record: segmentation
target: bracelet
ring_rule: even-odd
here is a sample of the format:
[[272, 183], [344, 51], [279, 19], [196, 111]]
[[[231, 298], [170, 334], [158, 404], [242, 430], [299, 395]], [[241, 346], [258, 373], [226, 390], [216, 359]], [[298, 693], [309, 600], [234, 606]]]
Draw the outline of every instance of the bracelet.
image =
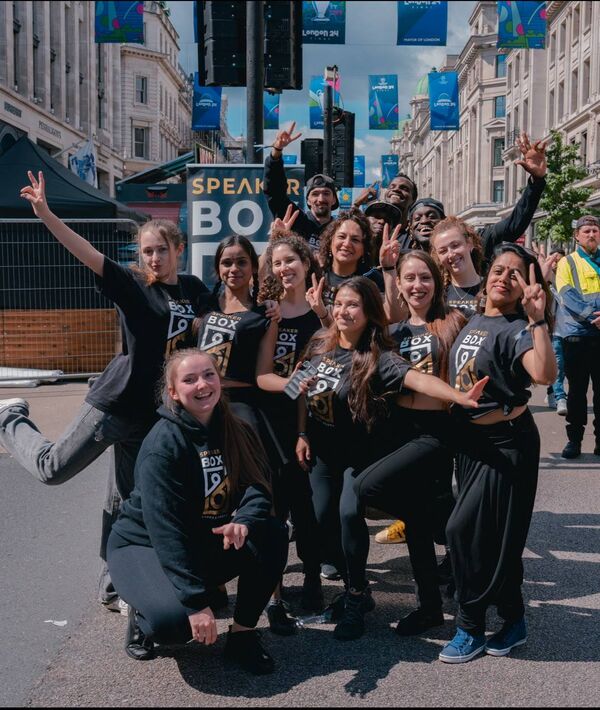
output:
[[382, 271], [392, 271], [396, 270], [396, 266], [386, 266], [388, 267], [382, 266]]
[[280, 147], [275, 146], [275, 144], [272, 144], [271, 147], [275, 150], [280, 151], [278, 152], [283, 152], [283, 148], [278, 148]]
[[308, 438], [307, 435], [307, 433], [303, 431], [301, 431], [297, 433], [298, 438]]
[[546, 319], [542, 319], [528, 325], [528, 329], [531, 331], [537, 327], [547, 325]]

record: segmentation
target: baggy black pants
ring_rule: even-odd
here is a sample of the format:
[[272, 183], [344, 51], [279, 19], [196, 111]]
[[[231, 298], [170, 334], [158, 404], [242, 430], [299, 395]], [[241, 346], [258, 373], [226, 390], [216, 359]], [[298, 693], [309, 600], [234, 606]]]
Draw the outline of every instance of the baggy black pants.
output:
[[594, 431], [596, 443], [600, 445], [600, 335], [588, 337], [567, 337], [563, 339], [564, 366], [565, 372], [569, 385], [567, 399], [567, 411], [566, 424], [567, 436], [570, 441], [581, 443], [587, 421], [587, 394], [590, 378], [592, 382], [593, 394]]
[[484, 633], [486, 609], [493, 604], [497, 605], [499, 615], [509, 623], [519, 620], [525, 612], [521, 591], [523, 576], [522, 556], [531, 520], [537, 486], [540, 444], [539, 434], [531, 414], [528, 410], [514, 420], [488, 426], [467, 424], [462, 438], [457, 468], [458, 498], [446, 529], [447, 538], [456, 585], [456, 599], [458, 603], [457, 626], [474, 635]]

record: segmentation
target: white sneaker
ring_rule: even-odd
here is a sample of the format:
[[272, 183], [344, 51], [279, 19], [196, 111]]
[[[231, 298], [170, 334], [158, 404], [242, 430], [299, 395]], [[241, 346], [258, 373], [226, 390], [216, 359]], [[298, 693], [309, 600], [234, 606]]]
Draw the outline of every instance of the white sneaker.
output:
[[561, 416], [566, 416], [567, 414], [567, 400], [563, 398], [562, 398], [558, 400], [557, 401], [556, 406], [557, 414]]
[[27, 401], [23, 399], [19, 398], [8, 399], [0, 400], [0, 415], [5, 409], [19, 408], [25, 411], [25, 415], [29, 415], [29, 405]]

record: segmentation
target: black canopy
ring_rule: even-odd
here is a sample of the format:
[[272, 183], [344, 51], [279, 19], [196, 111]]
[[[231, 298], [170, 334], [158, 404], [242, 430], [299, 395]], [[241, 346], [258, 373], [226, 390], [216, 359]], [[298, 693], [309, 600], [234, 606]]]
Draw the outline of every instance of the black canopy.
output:
[[29, 183], [26, 171], [30, 170], [36, 175], [41, 170], [45, 177], [47, 199], [50, 209], [60, 218], [105, 219], [129, 219], [142, 223], [150, 219], [149, 215], [142, 214], [111, 198], [82, 180], [30, 140], [27, 136], [23, 136], [6, 152], [0, 158], [0, 218], [29, 218], [34, 217], [30, 204], [20, 196], [20, 189]]

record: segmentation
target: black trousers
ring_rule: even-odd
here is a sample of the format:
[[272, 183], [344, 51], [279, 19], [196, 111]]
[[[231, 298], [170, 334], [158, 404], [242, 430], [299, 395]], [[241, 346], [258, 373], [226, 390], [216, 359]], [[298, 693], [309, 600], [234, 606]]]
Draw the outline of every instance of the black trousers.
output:
[[600, 445], [600, 333], [598, 336], [584, 337], [567, 337], [563, 339], [564, 364], [565, 372], [569, 385], [567, 404], [566, 429], [568, 440], [581, 443], [587, 421], [587, 391], [591, 378], [593, 390], [594, 431], [596, 443]]
[[457, 477], [459, 495], [446, 530], [456, 587], [456, 598], [459, 605], [456, 625], [472, 634], [484, 634], [486, 610], [492, 604], [497, 605], [499, 614], [507, 623], [520, 619], [525, 612], [521, 591], [523, 576], [522, 556], [531, 520], [537, 485], [540, 444], [539, 434], [531, 414], [528, 410], [514, 420], [489, 426], [468, 424], [461, 440], [461, 451], [458, 456]]
[[[166, 644], [184, 643], [191, 639], [191, 630], [188, 618], [188, 611], [180, 601], [153, 548], [131, 544], [112, 531], [107, 546], [108, 565], [113, 583], [119, 595], [138, 612], [139, 625], [144, 634], [159, 643]], [[259, 544], [254, 544], [250, 536], [240, 550], [223, 550], [221, 537], [216, 537], [207, 542], [207, 556], [209, 560], [207, 586], [215, 587], [238, 576], [236, 604], [233, 618], [236, 623], [251, 628], [255, 626], [285, 568], [288, 545], [287, 530], [281, 522], [274, 518], [267, 523], [268, 530], [260, 538]]]

